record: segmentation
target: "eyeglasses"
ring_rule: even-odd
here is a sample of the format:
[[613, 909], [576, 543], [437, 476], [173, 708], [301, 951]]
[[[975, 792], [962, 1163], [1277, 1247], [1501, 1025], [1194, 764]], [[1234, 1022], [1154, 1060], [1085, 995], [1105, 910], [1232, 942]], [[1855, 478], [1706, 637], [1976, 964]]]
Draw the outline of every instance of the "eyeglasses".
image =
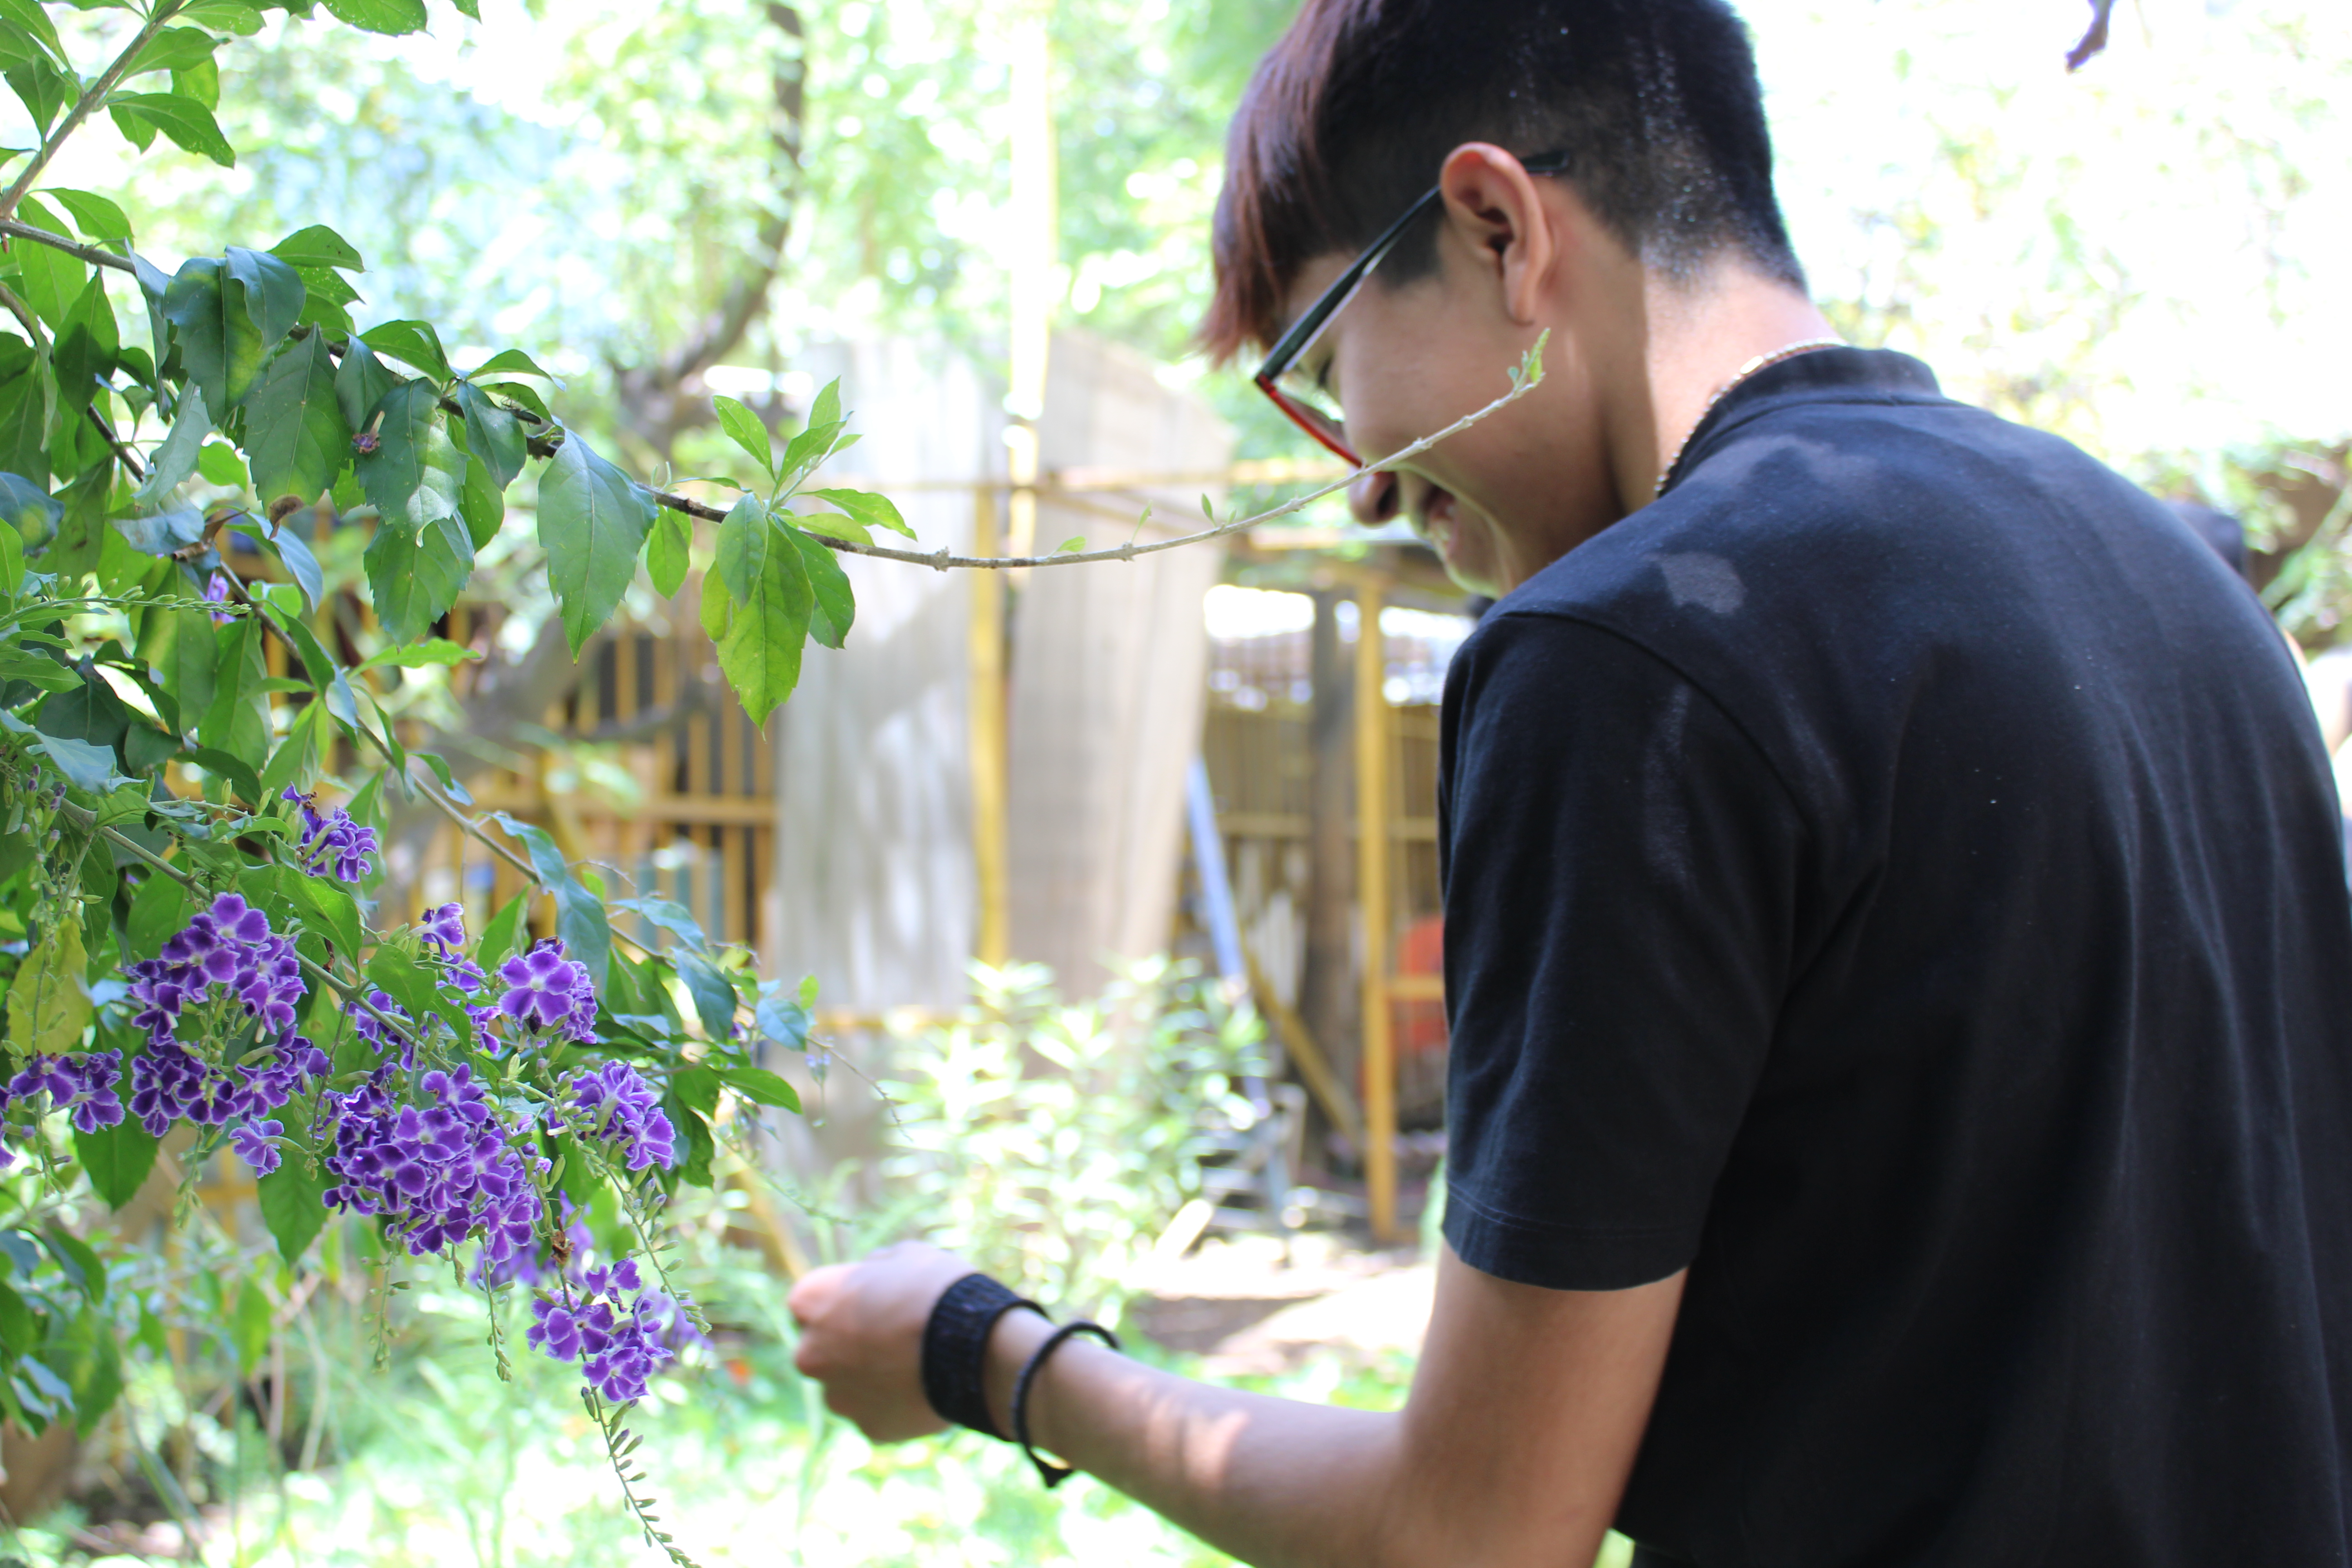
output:
[[[1375, 268], [1393, 250], [1418, 218], [1441, 197], [1442, 186], [1430, 189], [1372, 241], [1352, 264], [1316, 300], [1275, 345], [1253, 379], [1260, 390], [1304, 432], [1354, 468], [1365, 466], [1347, 439], [1337, 397], [1318, 379], [1300, 369], [1299, 363], [1334, 317], [1355, 297]], [[1564, 172], [1570, 158], [1563, 153], [1525, 161], [1522, 165], [1529, 174], [1557, 175]]]

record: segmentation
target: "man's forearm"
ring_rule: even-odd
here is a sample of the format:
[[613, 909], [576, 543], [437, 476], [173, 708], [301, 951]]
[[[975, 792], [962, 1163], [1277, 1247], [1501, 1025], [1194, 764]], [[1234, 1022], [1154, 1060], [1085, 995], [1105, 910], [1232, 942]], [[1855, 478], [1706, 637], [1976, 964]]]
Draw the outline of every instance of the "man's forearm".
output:
[[[1433, 1562], [1412, 1550], [1413, 1527], [1392, 1508], [1402, 1490], [1402, 1419], [1395, 1415], [1314, 1405], [1220, 1388], [1160, 1372], [1085, 1341], [1072, 1341], [1055, 1352], [1030, 1393], [1031, 1434], [1040, 1449], [1059, 1455], [1240, 1560], [1265, 1568], [1361, 1568]], [[1051, 1330], [1034, 1315], [1014, 1312], [1003, 1321], [990, 1344], [990, 1395], [998, 1421], [1008, 1432], [1011, 1394], [1019, 1369]]]

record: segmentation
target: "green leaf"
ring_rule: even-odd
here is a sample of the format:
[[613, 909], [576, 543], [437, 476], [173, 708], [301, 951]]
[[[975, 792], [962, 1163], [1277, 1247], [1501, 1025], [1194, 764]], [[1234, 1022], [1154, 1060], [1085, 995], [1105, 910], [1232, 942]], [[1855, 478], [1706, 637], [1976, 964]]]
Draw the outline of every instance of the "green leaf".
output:
[[[184, 393], [176, 418], [166, 437], [151, 456], [147, 475], [132, 493], [133, 502], [142, 506], [154, 505], [172, 493], [195, 471], [202, 447], [215, 429], [204, 390], [192, 383]], [[196, 535], [171, 547], [175, 550], [201, 536], [201, 519]]]
[[911, 540], [916, 537], [914, 531], [905, 521], [893, 503], [883, 496], [846, 489], [824, 489], [807, 493], [830, 503], [865, 526], [885, 528]]
[[120, 1211], [136, 1196], [155, 1163], [160, 1142], [134, 1118], [126, 1118], [123, 1121], [92, 1134], [75, 1130], [74, 1140], [77, 1153], [94, 1193], [113, 1210]]
[[224, 440], [210, 441], [198, 451], [197, 470], [207, 482], [215, 486], [243, 489], [250, 488], [250, 474], [243, 459], [235, 447]]
[[824, 647], [841, 649], [855, 619], [855, 598], [851, 584], [839, 561], [839, 553], [797, 528], [782, 525], [785, 535], [799, 551], [810, 581], [814, 601], [810, 620], [810, 635]]
[[51, 472], [46, 432], [48, 421], [47, 398], [37, 357], [30, 346], [13, 337], [0, 336], [0, 469], [26, 477], [37, 484], [46, 483]]
[[478, 458], [467, 458], [465, 481], [458, 499], [461, 517], [477, 552], [487, 548], [502, 530], [505, 513], [503, 489], [497, 485], [488, 468]]
[[454, 7], [468, 18], [478, 23], [481, 19], [478, 8], [478, 0], [452, 0]]
[[[337, 371], [323, 333], [314, 331], [289, 344], [265, 367], [247, 405], [246, 448], [251, 461], [255, 493], [266, 502], [289, 494], [312, 504], [329, 490], [350, 456], [351, 427], [344, 418], [337, 390]], [[315, 603], [317, 593], [306, 587]]]
[[35, 743], [34, 749], [45, 753], [60, 774], [75, 786], [92, 794], [103, 795], [111, 791], [118, 784], [131, 782], [116, 772], [116, 755], [110, 746], [93, 745], [72, 737], [52, 736]]
[[225, 264], [220, 259], [199, 258], [188, 259], [173, 277], [164, 294], [160, 312], [172, 325], [180, 360], [194, 384], [202, 387], [207, 405], [226, 412], [227, 342], [222, 299]]
[[518, 948], [524, 928], [523, 920], [533, 894], [526, 890], [511, 898], [492, 917], [484, 928], [477, 948], [477, 961], [484, 970], [493, 970]]
[[328, 1219], [323, 1199], [324, 1184], [306, 1173], [304, 1160], [290, 1152], [277, 1170], [257, 1181], [257, 1197], [266, 1228], [278, 1244], [282, 1258], [290, 1265], [298, 1261]]
[[718, 420], [723, 431], [740, 447], [760, 464], [762, 471], [772, 478], [775, 465], [770, 434], [764, 423], [740, 401], [720, 395], [713, 399]]
[[125, 73], [126, 78], [155, 71], [178, 71], [201, 64], [213, 64], [215, 52], [221, 41], [208, 31], [191, 27], [166, 27], [151, 39]]
[[801, 1110], [801, 1102], [796, 1091], [789, 1082], [772, 1072], [758, 1068], [740, 1067], [720, 1069], [720, 1075], [728, 1085], [757, 1104], [785, 1109], [796, 1112]]
[[264, 801], [257, 773], [252, 766], [238, 757], [215, 747], [199, 745], [189, 752], [189, 759], [198, 766], [229, 781], [243, 799], [257, 805]]
[[379, 353], [406, 363], [434, 378], [436, 384], [445, 384], [454, 379], [436, 331], [429, 323], [410, 320], [399, 320], [380, 324], [362, 334], [362, 339]]
[[228, 1324], [230, 1341], [236, 1352], [240, 1372], [250, 1377], [266, 1355], [274, 1327], [275, 1308], [257, 1275], [247, 1274], [238, 1286], [236, 1304]]
[[716, 1111], [722, 1081], [717, 1071], [704, 1065], [680, 1068], [672, 1074], [669, 1085], [671, 1094], [678, 1103], [700, 1115], [708, 1117]]
[[38, 0], [0, 0], [0, 16], [28, 31], [61, 66], [71, 66], [56, 27]]
[[108, 99], [107, 107], [117, 126], [129, 140], [144, 149], [157, 131], [184, 150], [207, 157], [223, 167], [235, 167], [236, 156], [209, 109], [196, 100], [175, 93], [143, 93], [116, 92]]
[[14, 473], [0, 472], [0, 531], [13, 535], [21, 551], [36, 552], [54, 538], [65, 510], [63, 503], [30, 481]]
[[291, 866], [281, 865], [277, 868], [280, 893], [300, 911], [308, 924], [327, 933], [342, 957], [356, 962], [362, 944], [362, 930], [358, 906], [351, 895], [339, 884], [328, 879], [310, 875]]
[[461, 518], [438, 518], [420, 526], [387, 520], [381, 522], [363, 556], [376, 613], [387, 634], [400, 641], [421, 637], [450, 609], [470, 575], [474, 558], [473, 544]]
[[527, 353], [516, 349], [508, 349], [500, 352], [468, 374], [467, 379], [478, 381], [494, 374], [527, 374], [547, 381], [560, 387], [564, 384], [562, 381], [539, 366]]
[[570, 433], [539, 481], [538, 539], [548, 554], [550, 577], [572, 654], [612, 616], [635, 571], [637, 558], [656, 510], [650, 493], [595, 453], [577, 433]]
[[361, 273], [367, 270], [360, 253], [331, 227], [316, 224], [295, 232], [270, 247], [270, 253], [294, 268], [336, 268]]
[[5, 70], [5, 79], [25, 106], [40, 135], [46, 138], [54, 121], [76, 93], [75, 84], [44, 55], [33, 50], [20, 50]]
[[656, 593], [666, 598], [676, 596], [683, 584], [690, 564], [690, 525], [685, 515], [664, 508], [658, 511], [647, 542], [646, 559], [649, 577]]
[[428, 22], [424, 0], [322, 0], [328, 12], [338, 19], [368, 31], [386, 35], [402, 35], [424, 31]]
[[546, 832], [499, 812], [491, 816], [506, 832], [524, 844], [541, 884], [557, 900], [558, 935], [565, 943], [568, 957], [586, 967], [600, 994], [605, 987], [611, 943], [610, 928], [603, 904], [573, 878], [560, 850]]
[[54, 359], [58, 381], [60, 411], [68, 419], [79, 418], [90, 407], [102, 382], [110, 378], [120, 362], [119, 328], [106, 294], [103, 271], [94, 269], [89, 282], [67, 312], [64, 325], [56, 341]]
[[754, 723], [762, 723], [796, 686], [814, 602], [809, 577], [799, 551], [783, 539], [775, 524], [764, 524], [769, 535], [760, 571], [747, 601], [738, 606], [718, 647], [720, 666]]
[[186, 892], [177, 879], [162, 870], [153, 869], [132, 899], [127, 923], [130, 951], [136, 954], [152, 954], [167, 938], [185, 925], [188, 912]]
[[736, 1000], [732, 987], [706, 955], [690, 948], [677, 952], [672, 956], [709, 1039], [721, 1043], [730, 1041]]
[[248, 37], [261, 29], [263, 19], [258, 9], [245, 0], [194, 0], [178, 14], [178, 19], [190, 24]]
[[713, 569], [737, 605], [748, 603], [765, 563], [766, 552], [775, 538], [768, 525], [766, 507], [757, 495], [747, 493], [738, 499], [718, 528]]
[[[184, 507], [148, 516], [115, 519], [114, 529], [132, 550], [147, 555], [170, 555], [203, 539], [205, 526], [204, 514], [194, 507]], [[190, 396], [200, 395], [192, 387]]]
[[110, 199], [96, 194], [67, 188], [50, 188], [43, 194], [54, 199], [70, 214], [76, 226], [85, 239], [96, 244], [117, 240], [127, 245], [132, 237], [132, 226], [121, 207]]
[[76, 1047], [94, 1009], [88, 986], [80, 920], [76, 916], [59, 921], [23, 960], [9, 991], [7, 1047], [19, 1057], [61, 1054]]
[[320, 746], [317, 731], [323, 706], [315, 702], [302, 705], [259, 776], [263, 800], [278, 798], [285, 787], [307, 789], [314, 785], [320, 768]]
[[[21, 588], [25, 574], [24, 542], [18, 526], [0, 527], [0, 595], [13, 600]], [[6, 649], [13, 656], [16, 650]], [[43, 658], [42, 663], [52, 662]]]
[[264, 360], [299, 321], [306, 292], [299, 275], [288, 265], [267, 253], [232, 246], [226, 250], [222, 279], [223, 314], [226, 337], [226, 391], [229, 403], [215, 408], [216, 416], [244, 401], [257, 381]]
[[[25, 300], [53, 333], [61, 331], [69, 310], [89, 283], [89, 267], [72, 254], [38, 242], [18, 241], [11, 246], [9, 253], [17, 262]], [[20, 220], [53, 233], [61, 232], [66, 225], [35, 196], [22, 198], [16, 215]]]
[[723, 637], [733, 614], [733, 602], [717, 573], [713, 571], [706, 574], [703, 579], [699, 605], [699, 620], [706, 636], [715, 642]]
[[361, 670], [387, 667], [415, 668], [452, 666], [461, 662], [481, 660], [485, 656], [476, 649], [445, 639], [435, 638], [416, 643], [384, 647], [355, 667]]
[[345, 423], [353, 433], [365, 431], [378, 405], [402, 379], [383, 366], [362, 338], [351, 338], [336, 374], [336, 395]]
[[455, 395], [463, 413], [468, 448], [473, 457], [485, 464], [501, 493], [520, 474], [527, 455], [525, 436], [518, 418], [469, 382], [459, 382]]
[[873, 542], [871, 531], [862, 525], [845, 516], [828, 513], [793, 515], [790, 521], [797, 528], [814, 535], [869, 545]]
[[376, 506], [384, 524], [403, 524], [414, 532], [433, 521], [458, 519], [464, 460], [442, 416], [436, 388], [421, 380], [402, 383], [386, 393], [377, 409], [376, 450], [358, 457], [354, 466], [368, 500]]

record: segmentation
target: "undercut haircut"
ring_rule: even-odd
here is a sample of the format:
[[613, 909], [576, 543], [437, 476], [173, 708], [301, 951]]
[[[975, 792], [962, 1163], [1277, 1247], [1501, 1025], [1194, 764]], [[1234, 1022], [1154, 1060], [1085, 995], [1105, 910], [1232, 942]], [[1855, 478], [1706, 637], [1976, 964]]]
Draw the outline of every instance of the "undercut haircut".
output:
[[[1220, 362], [1277, 336], [1282, 300], [1301, 267], [1319, 255], [1357, 253], [1436, 181], [1446, 154], [1469, 141], [1495, 143], [1525, 159], [1562, 154], [1566, 177], [1599, 220], [1646, 266], [1683, 283], [1727, 250], [1796, 289], [1806, 288], [1772, 188], [1770, 146], [1752, 48], [1744, 25], [1725, 0], [1310, 0], [1253, 77], [1229, 134], [1226, 177], [1214, 220], [1215, 297], [1200, 335]], [[1378, 268], [1385, 287], [1410, 282], [1435, 268], [1438, 215], [1433, 210]]]

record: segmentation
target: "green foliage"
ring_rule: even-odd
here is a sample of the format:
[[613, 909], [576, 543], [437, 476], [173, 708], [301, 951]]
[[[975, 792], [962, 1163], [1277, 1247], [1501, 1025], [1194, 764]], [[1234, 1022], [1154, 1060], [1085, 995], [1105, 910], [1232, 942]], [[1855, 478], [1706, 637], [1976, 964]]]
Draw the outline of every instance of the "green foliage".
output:
[[1191, 967], [1156, 959], [1136, 966], [1097, 998], [1062, 1002], [1042, 965], [973, 970], [974, 1000], [956, 1024], [909, 1038], [898, 1060], [905, 1075], [884, 1086], [896, 1105], [903, 1148], [884, 1157], [883, 1171], [900, 1205], [885, 1219], [967, 1256], [1024, 1294], [1066, 1312], [1116, 1321], [1126, 1282], [1183, 1203], [1199, 1193], [1197, 1143], [1218, 1125], [1248, 1127], [1255, 1115], [1236, 1080], [1261, 1068], [1262, 1029], [1253, 1012], [1231, 1010]]

